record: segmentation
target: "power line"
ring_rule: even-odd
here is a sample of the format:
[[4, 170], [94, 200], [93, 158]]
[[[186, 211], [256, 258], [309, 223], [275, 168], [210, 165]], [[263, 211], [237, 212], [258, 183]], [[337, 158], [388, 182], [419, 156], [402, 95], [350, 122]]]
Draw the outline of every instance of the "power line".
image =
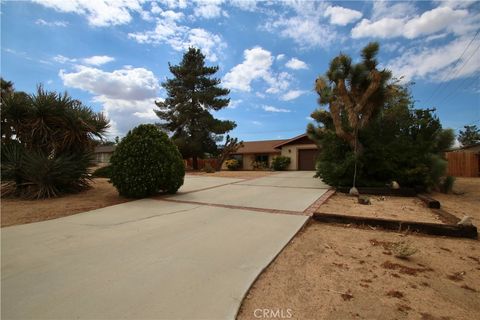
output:
[[[480, 29], [478, 29], [474, 36], [465, 48], [459, 58], [456, 59], [454, 63], [455, 65], [459, 63], [466, 52], [477, 36], [480, 32]], [[435, 95], [437, 91], [439, 91], [446, 82], [444, 82], [448, 76], [450, 74], [446, 73], [440, 82], [442, 83], [432, 92], [432, 93], [426, 100], [425, 104], [427, 104], [427, 102], [430, 102], [431, 98]], [[450, 83], [449, 81], [446, 85], [447, 88]], [[465, 64], [460, 68], [461, 70]], [[459, 72], [458, 68], [457, 70], [457, 74]], [[479, 48], [475, 49], [478, 50], [478, 49]]]
[[[463, 86], [466, 81], [470, 79], [471, 78], [466, 78], [461, 81], [457, 87], [448, 94], [447, 94], [441, 103], [446, 103], [454, 94], [459, 92], [458, 90]], [[474, 76], [472, 83], [479, 80], [480, 78], [480, 76], [476, 76], [475, 78]], [[468, 87], [470, 84], [467, 85], [467, 86]]]

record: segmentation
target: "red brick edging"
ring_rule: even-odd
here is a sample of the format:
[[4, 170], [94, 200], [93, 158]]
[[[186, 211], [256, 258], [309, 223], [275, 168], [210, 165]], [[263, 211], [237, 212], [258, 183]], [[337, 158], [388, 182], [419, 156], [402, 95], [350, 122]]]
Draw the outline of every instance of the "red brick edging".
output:
[[216, 207], [226, 208], [231, 209], [236, 209], [253, 211], [269, 213], [283, 214], [304, 215], [306, 213], [299, 211], [282, 210], [276, 209], [270, 209], [264, 208], [250, 207], [231, 205], [219, 204], [203, 202], [183, 200], [179, 200], [168, 198], [158, 198], [154, 200], [173, 202], [180, 203], [202, 205]]
[[312, 204], [305, 210], [302, 212], [305, 214], [311, 216], [318, 210], [320, 206], [330, 198], [336, 192], [335, 189], [330, 189], [321, 196]]

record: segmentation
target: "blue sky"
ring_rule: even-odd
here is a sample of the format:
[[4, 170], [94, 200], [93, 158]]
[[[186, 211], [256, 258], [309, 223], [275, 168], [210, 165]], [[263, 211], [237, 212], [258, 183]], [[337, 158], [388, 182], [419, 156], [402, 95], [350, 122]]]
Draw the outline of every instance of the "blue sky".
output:
[[480, 124], [480, 2], [466, 1], [423, 1], [419, 2], [367, 1], [203, 1], [168, 0], [155, 2], [136, 0], [40, 0], [32, 2], [18, 1], [1, 1], [1, 76], [14, 83], [17, 90], [33, 92], [39, 82], [49, 90], [66, 91], [94, 109], [106, 113], [111, 120], [110, 136], [123, 135], [137, 124], [156, 121], [153, 101], [165, 98], [165, 93], [160, 84], [170, 75], [167, 63], [177, 64], [188, 46], [200, 47], [206, 56], [208, 65], [219, 65], [218, 77], [222, 79], [222, 85], [231, 89], [231, 106], [216, 113], [217, 118], [235, 120], [238, 127], [231, 134], [245, 140], [289, 138], [304, 132], [311, 112], [319, 107], [313, 85], [315, 78], [325, 72], [329, 61], [340, 52], [348, 53], [356, 60], [362, 47], [370, 41], [379, 41], [381, 45], [380, 61], [382, 66], [391, 69], [397, 77], [403, 76], [406, 81], [414, 81], [413, 92], [417, 107], [435, 107], [444, 127], [460, 129], [466, 124]]

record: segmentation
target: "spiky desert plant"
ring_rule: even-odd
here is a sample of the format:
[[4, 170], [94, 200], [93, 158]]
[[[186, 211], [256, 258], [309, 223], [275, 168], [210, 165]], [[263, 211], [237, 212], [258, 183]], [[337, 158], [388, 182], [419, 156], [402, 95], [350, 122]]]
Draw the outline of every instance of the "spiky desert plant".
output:
[[95, 113], [79, 101], [72, 98], [66, 93], [48, 92], [40, 85], [35, 94], [28, 95], [23, 92], [10, 92], [2, 96], [1, 120], [2, 130], [2, 176], [7, 182], [2, 190], [3, 194], [8, 194], [30, 198], [45, 198], [58, 196], [65, 193], [78, 191], [89, 187], [88, 167], [92, 165], [92, 152], [94, 145], [94, 138], [102, 138], [108, 126], [108, 120], [100, 113]]
[[406, 259], [418, 252], [418, 249], [413, 246], [410, 242], [405, 241], [401, 241], [399, 242], [394, 243], [391, 245], [391, 249], [393, 252], [395, 257], [403, 259]]

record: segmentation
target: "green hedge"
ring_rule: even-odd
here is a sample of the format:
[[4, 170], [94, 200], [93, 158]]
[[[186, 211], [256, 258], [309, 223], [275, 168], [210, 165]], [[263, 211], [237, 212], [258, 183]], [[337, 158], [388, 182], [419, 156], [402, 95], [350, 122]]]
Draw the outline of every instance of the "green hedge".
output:
[[101, 167], [95, 170], [92, 174], [93, 177], [106, 178], [110, 178], [111, 176], [111, 166], [109, 165], [107, 166]]
[[180, 152], [167, 135], [154, 125], [149, 124], [145, 124], [137, 127], [130, 131], [124, 139], [120, 142], [111, 158], [111, 182], [117, 189], [120, 195], [128, 197], [137, 198], [147, 197], [160, 192], [174, 193], [183, 185], [185, 172], [184, 164]]
[[289, 157], [283, 156], [276, 156], [278, 157], [274, 157], [271, 164], [272, 169], [276, 171], [282, 171], [287, 169], [290, 164], [291, 160]]

